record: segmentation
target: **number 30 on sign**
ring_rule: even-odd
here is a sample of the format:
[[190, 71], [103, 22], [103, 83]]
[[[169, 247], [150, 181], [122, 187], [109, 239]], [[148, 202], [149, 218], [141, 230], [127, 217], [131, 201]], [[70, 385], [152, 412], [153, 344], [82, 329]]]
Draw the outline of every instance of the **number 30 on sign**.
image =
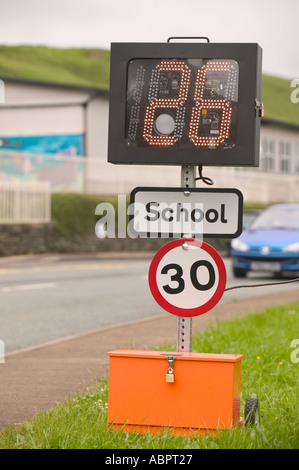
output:
[[200, 315], [205, 313], [212, 309], [220, 300], [224, 292], [227, 278], [225, 266], [223, 260], [215, 249], [206, 243], [198, 240], [190, 239], [178, 239], [170, 242], [164, 246], [157, 252], [152, 261], [149, 270], [149, 284], [152, 295], [158, 304], [165, 310], [172, 314], [183, 317], [191, 317]]

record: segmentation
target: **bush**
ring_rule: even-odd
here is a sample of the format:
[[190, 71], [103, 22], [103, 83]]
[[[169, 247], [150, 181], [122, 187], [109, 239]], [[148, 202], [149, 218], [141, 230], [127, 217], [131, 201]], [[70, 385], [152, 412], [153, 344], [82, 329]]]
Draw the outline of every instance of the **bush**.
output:
[[53, 193], [51, 197], [51, 212], [53, 225], [58, 234], [67, 238], [74, 238], [77, 236], [83, 236], [94, 235], [95, 231], [95, 224], [100, 217], [95, 215], [95, 210], [97, 205], [102, 202], [108, 202], [113, 204], [117, 215], [117, 196], [106, 196], [71, 193]]

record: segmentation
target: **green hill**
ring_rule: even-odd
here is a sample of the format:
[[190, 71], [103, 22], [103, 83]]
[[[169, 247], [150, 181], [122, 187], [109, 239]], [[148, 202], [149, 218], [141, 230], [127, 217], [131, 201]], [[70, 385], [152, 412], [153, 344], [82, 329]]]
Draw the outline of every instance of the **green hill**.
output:
[[[98, 49], [61, 49], [38, 46], [0, 46], [0, 78], [17, 78], [65, 84], [87, 86], [105, 89], [109, 89], [109, 71], [110, 51]], [[291, 102], [290, 95], [293, 90], [290, 86], [291, 79], [289, 80], [263, 74], [262, 89], [262, 100], [265, 111], [265, 117], [268, 118], [299, 125], [299, 110], [297, 105]]]
[[64, 84], [86, 86], [108, 89], [109, 85], [110, 51], [98, 49], [57, 49], [38, 46], [0, 46], [0, 77], [5, 80], [5, 78], [16, 78], [58, 83]]
[[299, 125], [299, 104], [292, 103], [290, 98], [291, 92], [295, 89], [290, 87], [291, 79], [289, 80], [277, 77], [267, 75], [263, 75], [262, 80], [262, 100], [265, 110], [265, 117], [281, 121]]

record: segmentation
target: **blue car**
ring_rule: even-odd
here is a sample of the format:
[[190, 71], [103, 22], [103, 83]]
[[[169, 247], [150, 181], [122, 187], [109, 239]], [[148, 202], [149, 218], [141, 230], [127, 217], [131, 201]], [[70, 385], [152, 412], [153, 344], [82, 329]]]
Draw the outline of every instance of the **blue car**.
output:
[[278, 275], [286, 274], [296, 278], [299, 274], [299, 204], [278, 204], [269, 207], [258, 216], [249, 227], [244, 230], [242, 234], [231, 242], [231, 251], [233, 272], [236, 277], [245, 277], [248, 272], [266, 272]]

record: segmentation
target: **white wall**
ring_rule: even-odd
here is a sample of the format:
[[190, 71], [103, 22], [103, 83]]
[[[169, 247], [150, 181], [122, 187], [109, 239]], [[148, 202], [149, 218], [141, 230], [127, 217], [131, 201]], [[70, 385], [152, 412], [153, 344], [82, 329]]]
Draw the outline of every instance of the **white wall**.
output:
[[39, 104], [49, 105], [71, 103], [85, 103], [91, 92], [64, 87], [33, 84], [26, 84], [7, 81], [4, 80], [5, 86], [5, 105], [13, 106], [28, 105], [41, 105]]
[[108, 125], [108, 110], [109, 104], [107, 96], [93, 95], [93, 90], [86, 90], [55, 86], [9, 82], [5, 82], [5, 103], [0, 104], [0, 137], [18, 137], [46, 135], [56, 135], [83, 134], [85, 138], [85, 155], [106, 159], [107, 155]]
[[[86, 177], [86, 188], [90, 192], [111, 194], [126, 193], [139, 185], [164, 186], [180, 186], [180, 168], [148, 165], [141, 166], [131, 165], [117, 166], [107, 163], [108, 125], [109, 102], [106, 96], [97, 95], [91, 97], [91, 90], [78, 90], [47, 86], [18, 84], [6, 82], [5, 91], [6, 103], [0, 105], [0, 136], [11, 136], [73, 134], [86, 134], [85, 146], [87, 159], [90, 163], [85, 167]], [[299, 185], [298, 181], [299, 167], [299, 132], [274, 125], [261, 125], [261, 168], [254, 169], [209, 167], [204, 167], [204, 174], [214, 179], [214, 187], [236, 187], [242, 191], [246, 201], [274, 202], [285, 200], [291, 202], [299, 202]], [[265, 140], [274, 142], [274, 153], [275, 163], [272, 171], [263, 172], [264, 144]], [[281, 166], [280, 143], [289, 144], [290, 154], [290, 160], [289, 173], [282, 173]], [[197, 186], [204, 187], [202, 183], [198, 182]]]
[[108, 133], [108, 125], [109, 103], [108, 99], [98, 96], [92, 99], [89, 103], [86, 110], [86, 130], [87, 128], [85, 147], [86, 145], [86, 156], [98, 157], [104, 160], [107, 159]]
[[26, 107], [17, 109], [9, 108], [0, 109], [0, 136], [14, 137], [27, 136], [49, 135], [70, 134], [82, 134], [84, 131], [84, 115], [82, 106], [73, 106], [69, 107], [49, 107], [37, 108], [33, 107], [28, 108]]
[[[137, 165], [114, 165], [96, 158], [90, 158], [86, 160], [85, 173], [85, 191], [90, 193], [115, 195], [120, 194], [128, 194], [136, 187], [141, 186], [164, 187], [181, 187], [180, 167], [171, 166]], [[197, 181], [196, 186], [200, 188], [234, 188], [238, 189], [242, 192], [244, 199], [244, 203], [276, 203], [280, 202], [299, 203], [299, 174], [295, 175], [273, 173], [269, 174], [250, 169], [244, 171], [237, 168], [229, 167], [204, 167], [203, 172], [204, 176], [209, 177], [214, 181], [214, 186], [206, 186], [202, 181]]]

